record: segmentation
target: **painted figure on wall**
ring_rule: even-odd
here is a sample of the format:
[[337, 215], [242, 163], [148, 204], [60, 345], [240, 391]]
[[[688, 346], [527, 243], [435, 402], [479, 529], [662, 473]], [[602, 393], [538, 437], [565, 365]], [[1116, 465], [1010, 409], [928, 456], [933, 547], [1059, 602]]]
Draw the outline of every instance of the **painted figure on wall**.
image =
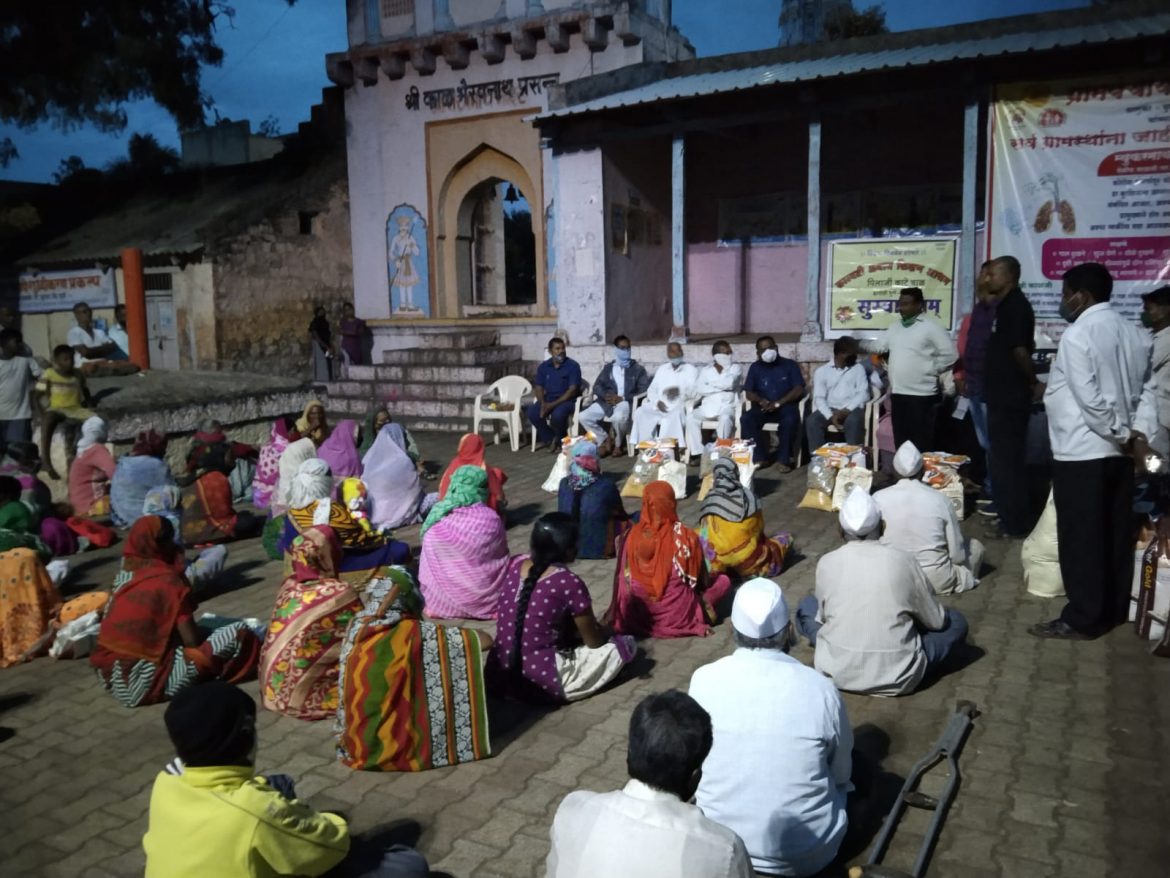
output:
[[392, 317], [430, 317], [429, 286], [427, 280], [427, 242], [425, 221], [411, 205], [400, 205], [391, 212], [387, 222], [388, 268]]

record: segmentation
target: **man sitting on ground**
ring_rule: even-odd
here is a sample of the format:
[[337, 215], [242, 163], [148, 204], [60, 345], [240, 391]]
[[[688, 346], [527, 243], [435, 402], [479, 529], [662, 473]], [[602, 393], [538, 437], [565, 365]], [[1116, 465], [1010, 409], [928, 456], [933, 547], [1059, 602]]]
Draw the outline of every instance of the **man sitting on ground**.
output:
[[682, 345], [676, 342], [670, 342], [667, 347], [667, 361], [657, 369], [648, 389], [645, 402], [638, 409], [634, 417], [634, 426], [629, 440], [634, 443], [652, 440], [656, 435], [661, 439], [675, 439], [680, 447], [685, 446], [684, 405], [692, 395], [698, 372], [694, 366], [686, 362]]
[[[255, 701], [231, 683], [209, 682], [183, 690], [168, 706], [163, 719], [179, 759], [156, 777], [150, 800], [148, 829], [143, 841], [147, 860], [145, 878], [204, 878], [211, 875], [256, 876], [320, 876], [342, 863], [344, 869], [367, 858], [370, 852], [352, 844], [346, 820], [334, 814], [318, 812], [295, 797], [292, 779], [284, 775], [257, 776], [254, 771], [254, 756], [257, 742]], [[375, 852], [378, 878], [421, 878], [429, 873], [424, 859], [414, 850], [397, 846], [383, 853]], [[366, 874], [357, 867], [352, 874]]]
[[535, 401], [526, 407], [525, 412], [537, 435], [538, 448], [550, 447], [552, 453], [556, 454], [561, 452], [561, 441], [567, 433], [574, 409], [574, 401], [581, 393], [582, 376], [579, 364], [567, 356], [565, 343], [561, 338], [555, 337], [548, 342], [549, 357], [538, 367], [534, 384]]
[[699, 371], [694, 391], [697, 403], [687, 418], [686, 429], [687, 446], [692, 453], [700, 453], [703, 447], [702, 436], [702, 421], [713, 420], [717, 422], [716, 435], [718, 439], [727, 439], [732, 436], [735, 428], [736, 403], [742, 381], [742, 366], [732, 362], [732, 348], [726, 340], [719, 340], [712, 347], [713, 362]]
[[953, 505], [946, 496], [923, 483], [924, 464], [922, 456], [912, 443], [907, 441], [898, 450], [894, 458], [894, 469], [901, 478], [896, 484], [875, 494], [873, 498], [880, 510], [885, 528], [880, 542], [913, 555], [937, 594], [959, 593], [973, 589], [978, 583], [977, 577], [982, 564], [985, 549], [978, 540], [964, 537]]
[[622, 790], [606, 793], [578, 791], [569, 794], [559, 806], [551, 829], [552, 846], [547, 862], [547, 878], [745, 878], [753, 874], [744, 843], [734, 832], [710, 819], [691, 802], [702, 775], [703, 762], [712, 749], [712, 724], [710, 716], [689, 696], [676, 690], [649, 695], [636, 707], [630, 721], [627, 763], [631, 779]]
[[96, 327], [93, 322], [92, 311], [88, 304], [82, 302], [74, 305], [73, 312], [76, 323], [68, 332], [67, 343], [75, 351], [75, 366], [83, 375], [93, 377], [131, 374], [139, 371], [139, 366], [126, 361], [126, 356], [102, 329]]
[[871, 399], [870, 379], [863, 365], [858, 362], [858, 342], [851, 337], [845, 336], [834, 341], [833, 361], [818, 368], [813, 376], [813, 410], [808, 416], [805, 423], [809, 449], [813, 451], [825, 444], [827, 431], [830, 426], [842, 432], [845, 443], [862, 446], [865, 436], [864, 416], [866, 403]]
[[967, 637], [968, 624], [962, 613], [941, 607], [918, 563], [910, 554], [879, 542], [882, 531], [881, 513], [873, 498], [863, 490], [853, 490], [843, 503], [838, 522], [845, 545], [823, 556], [817, 565], [815, 593], [802, 600], [797, 610], [797, 626], [815, 648], [814, 666], [843, 691], [876, 695], [901, 695], [915, 691], [929, 670], [936, 670]]
[[704, 814], [737, 833], [745, 842], [757, 875], [807, 876], [822, 870], [836, 857], [847, 828], [846, 801], [851, 785], [853, 735], [841, 696], [825, 677], [786, 654], [794, 638], [782, 590], [771, 579], [757, 578], [744, 583], [735, 596], [731, 614], [732, 632], [737, 648], [734, 653], [694, 672], [689, 692], [712, 717], [715, 744], [704, 765], [696, 799]]
[[[599, 457], [622, 454], [632, 419], [632, 404], [635, 397], [645, 393], [651, 381], [644, 367], [632, 358], [630, 339], [623, 334], [614, 339], [614, 360], [603, 367], [593, 386], [594, 402], [580, 413], [580, 422], [584, 429], [594, 434], [599, 443]], [[608, 418], [613, 435], [608, 437], [604, 423]]]

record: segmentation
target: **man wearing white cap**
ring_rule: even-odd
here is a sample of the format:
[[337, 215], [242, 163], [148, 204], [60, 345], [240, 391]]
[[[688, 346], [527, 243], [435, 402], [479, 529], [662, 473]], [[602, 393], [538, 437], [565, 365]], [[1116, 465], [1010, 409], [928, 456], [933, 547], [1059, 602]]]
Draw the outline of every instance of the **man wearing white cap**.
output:
[[904, 442], [894, 456], [894, 469], [901, 478], [898, 483], [875, 494], [873, 498], [880, 510], [885, 526], [881, 539], [882, 543], [912, 554], [918, 562], [936, 594], [958, 593], [972, 589], [978, 584], [977, 576], [982, 564], [985, 549], [977, 539], [964, 538], [954, 508], [947, 497], [922, 482], [924, 464], [921, 452], [910, 442]]
[[710, 714], [714, 732], [714, 745], [704, 764], [695, 800], [707, 817], [735, 832], [744, 841], [757, 875], [809, 876], [823, 869], [835, 858], [847, 829], [846, 798], [851, 788], [853, 733], [840, 695], [829, 680], [786, 654], [794, 638], [782, 590], [770, 579], [756, 578], [744, 583], [736, 594], [730, 618], [736, 652], [694, 672], [689, 694]]
[[914, 692], [928, 671], [941, 664], [966, 638], [968, 625], [961, 613], [940, 606], [923, 571], [911, 554], [881, 543], [881, 514], [873, 498], [860, 489], [847, 496], [838, 518], [845, 545], [823, 556], [817, 565], [815, 595], [805, 598], [797, 609], [797, 626], [815, 648], [814, 665], [841, 690], [865, 694], [894, 696]]

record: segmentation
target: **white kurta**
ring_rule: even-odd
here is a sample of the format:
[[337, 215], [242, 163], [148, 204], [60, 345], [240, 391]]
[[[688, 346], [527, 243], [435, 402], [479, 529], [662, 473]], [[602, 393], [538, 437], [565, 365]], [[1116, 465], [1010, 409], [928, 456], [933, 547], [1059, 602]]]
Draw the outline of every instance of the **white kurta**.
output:
[[682, 802], [675, 796], [630, 779], [623, 790], [604, 793], [573, 791], [559, 805], [551, 830], [552, 845], [546, 866], [547, 878], [715, 878], [750, 878], [752, 871], [743, 842], [732, 831], [706, 817], [698, 807]]
[[953, 506], [947, 497], [917, 479], [901, 479], [897, 484], [875, 493], [873, 498], [880, 509], [886, 525], [881, 542], [914, 555], [936, 594], [958, 593], [974, 588], [984, 552], [983, 545], [976, 540], [964, 538]]
[[720, 372], [712, 363], [699, 370], [693, 392], [696, 403], [686, 421], [686, 436], [687, 446], [697, 451], [702, 445], [701, 423], [705, 420], [717, 421], [716, 435], [723, 440], [733, 435], [736, 401], [742, 382], [742, 366], [734, 363]]
[[[684, 405], [692, 395], [697, 376], [697, 370], [693, 365], [685, 363], [676, 368], [670, 362], [658, 367], [647, 391], [646, 399], [635, 414], [630, 440], [635, 443], [653, 438], [656, 431], [660, 439], [676, 439], [681, 446], [685, 446]], [[658, 409], [661, 401], [665, 411]]]
[[714, 745], [705, 762], [695, 801], [708, 817], [738, 834], [744, 841], [756, 869], [787, 875], [810, 875], [824, 868], [836, 855], [847, 829], [846, 800], [850, 788], [852, 733], [842, 698], [828, 679], [779, 650], [739, 649], [731, 655], [694, 671], [688, 692], [711, 715]]
[[912, 692], [923, 679], [927, 664], [916, 626], [937, 632], [946, 624], [945, 615], [917, 561], [909, 554], [874, 540], [852, 541], [822, 557], [817, 565], [815, 593], [819, 603], [817, 620], [824, 623], [817, 635], [814, 659], [815, 668], [830, 677], [839, 689], [861, 694], [898, 695]]

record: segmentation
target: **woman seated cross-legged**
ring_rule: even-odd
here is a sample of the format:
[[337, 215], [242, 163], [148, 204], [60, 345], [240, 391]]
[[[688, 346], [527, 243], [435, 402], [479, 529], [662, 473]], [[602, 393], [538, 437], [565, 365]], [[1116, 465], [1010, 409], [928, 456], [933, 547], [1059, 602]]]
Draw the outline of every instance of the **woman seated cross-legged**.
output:
[[510, 557], [505, 526], [499, 514], [489, 506], [489, 475], [484, 469], [470, 464], [457, 469], [449, 480], [447, 493], [432, 508], [420, 530], [421, 548], [419, 567], [419, 581], [428, 617], [490, 619], [496, 616], [501, 588], [508, 570]]
[[771, 537], [765, 536], [763, 512], [754, 493], [740, 482], [736, 464], [730, 460], [721, 458], [712, 467], [713, 484], [700, 509], [701, 520], [699, 533], [706, 556], [708, 568], [714, 573], [736, 574], [743, 578], [778, 576], [782, 571], [786, 557], [792, 546], [792, 536], [784, 531]]
[[584, 582], [567, 568], [576, 559], [577, 527], [570, 517], [560, 513], [548, 513], [536, 521], [531, 536], [531, 555], [512, 558], [501, 593], [497, 616], [497, 637], [487, 661], [487, 678], [490, 688], [502, 695], [536, 703], [562, 704], [584, 699], [611, 683], [637, 652], [633, 638], [613, 634], [596, 620], [590, 594]]
[[580, 532], [579, 558], [586, 559], [612, 558], [616, 556], [618, 540], [628, 531], [632, 523], [631, 517], [625, 511], [619, 490], [612, 477], [601, 473], [597, 445], [586, 439], [579, 439], [570, 448], [570, 465], [568, 475], [561, 480], [558, 492], [558, 511], [570, 515], [578, 524]]
[[698, 535], [679, 521], [673, 489], [667, 482], [657, 481], [645, 486], [640, 520], [623, 540], [614, 581], [614, 594], [606, 619], [618, 632], [635, 636], [663, 638], [706, 635], [716, 620], [714, 608], [732, 585], [727, 575], [719, 575], [709, 580]]

